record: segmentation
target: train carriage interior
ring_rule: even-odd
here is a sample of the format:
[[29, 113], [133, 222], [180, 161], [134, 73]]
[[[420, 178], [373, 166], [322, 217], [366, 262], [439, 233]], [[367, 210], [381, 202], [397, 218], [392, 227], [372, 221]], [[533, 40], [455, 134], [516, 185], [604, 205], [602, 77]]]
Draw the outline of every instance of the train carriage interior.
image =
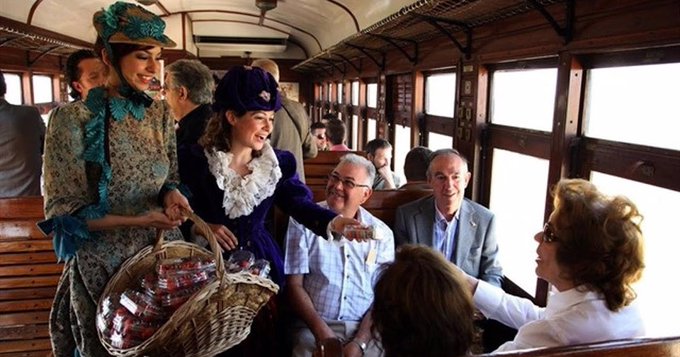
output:
[[[455, 148], [468, 159], [471, 179], [464, 196], [495, 212], [505, 291], [527, 298], [542, 307], [548, 302], [552, 286], [535, 275], [536, 243], [532, 238], [553, 211], [551, 189], [562, 178], [582, 178], [591, 181], [607, 194], [628, 196], [643, 213], [645, 267], [642, 279], [634, 285], [650, 339], [614, 344], [528, 352], [517, 356], [661, 355], [680, 356], [680, 291], [675, 286], [680, 233], [672, 227], [680, 200], [680, 60], [680, 0], [124, 0], [139, 5], [161, 17], [166, 23], [166, 33], [178, 46], [163, 50], [162, 66], [150, 89], [150, 95], [162, 100], [163, 66], [184, 58], [201, 60], [219, 78], [234, 65], [248, 65], [256, 58], [271, 58], [280, 66], [280, 90], [303, 105], [312, 124], [330, 113], [346, 124], [346, 146], [364, 156], [366, 143], [375, 138], [387, 139], [394, 149], [391, 166], [402, 179], [405, 156], [412, 147]], [[92, 49], [97, 35], [91, 19], [95, 12], [112, 4], [112, 0], [0, 0], [0, 67], [7, 81], [7, 103], [37, 107], [47, 125], [49, 111], [72, 100], [64, 74], [67, 56], [80, 49]], [[52, 253], [51, 238], [42, 236], [34, 224], [43, 218], [41, 197], [0, 198], [0, 357], [49, 355], [50, 347], [47, 318], [62, 268]], [[305, 161], [307, 183], [317, 200], [323, 200], [326, 179], [339, 157], [325, 153]], [[392, 225], [396, 207], [423, 196], [396, 190], [377, 193], [366, 206]], [[488, 325], [486, 353], [508, 339], [515, 331], [499, 325]], [[274, 214], [273, 235], [282, 239], [284, 226], [281, 213]]]

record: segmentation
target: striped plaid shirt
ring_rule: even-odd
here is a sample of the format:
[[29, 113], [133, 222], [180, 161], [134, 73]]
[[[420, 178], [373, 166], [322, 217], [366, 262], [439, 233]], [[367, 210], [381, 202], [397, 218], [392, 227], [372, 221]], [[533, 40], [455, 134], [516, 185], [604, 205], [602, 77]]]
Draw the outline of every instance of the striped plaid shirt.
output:
[[[387, 225], [360, 207], [358, 219], [362, 224], [380, 229], [383, 239], [366, 242], [358, 242], [343, 240], [345, 244], [339, 245], [315, 234], [291, 218], [289, 223], [286, 240], [284, 271], [286, 275], [304, 275], [303, 286], [310, 297], [317, 312], [325, 320], [360, 321], [373, 302], [373, 288], [376, 270], [381, 264], [394, 260], [394, 242], [393, 233]], [[375, 262], [370, 262], [369, 253], [374, 248], [376, 252]], [[326, 201], [319, 203], [322, 207], [327, 207]]]

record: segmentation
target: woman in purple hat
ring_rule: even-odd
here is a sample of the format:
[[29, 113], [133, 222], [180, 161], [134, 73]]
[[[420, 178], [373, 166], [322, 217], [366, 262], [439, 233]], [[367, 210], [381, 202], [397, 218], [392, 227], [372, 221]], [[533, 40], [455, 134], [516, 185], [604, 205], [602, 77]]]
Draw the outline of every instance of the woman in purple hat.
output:
[[[330, 232], [342, 232], [345, 225], [360, 223], [352, 218], [345, 218], [314, 203], [311, 191], [300, 181], [296, 171], [296, 162], [292, 153], [273, 149], [267, 139], [273, 128], [274, 113], [281, 107], [276, 82], [270, 74], [259, 68], [238, 66], [231, 69], [217, 85], [213, 107], [214, 115], [207, 124], [205, 132], [197, 145], [178, 151], [180, 175], [192, 193], [191, 204], [197, 214], [209, 223], [226, 255], [236, 249], [246, 249], [253, 253], [255, 257], [268, 260], [271, 264], [271, 279], [281, 286], [284, 281], [282, 250], [265, 227], [265, 219], [273, 204], [321, 236], [328, 237]], [[250, 338], [229, 354], [273, 356], [282, 351], [274, 345], [278, 333], [272, 329], [276, 319], [275, 309], [271, 306], [262, 310], [255, 322]], [[265, 317], [271, 320], [267, 324], [261, 320]]]
[[258, 258], [266, 259], [272, 264], [271, 278], [280, 286], [284, 281], [281, 250], [265, 226], [265, 219], [271, 207], [275, 205], [304, 224], [319, 235], [326, 237], [329, 231], [341, 233], [345, 225], [358, 224], [357, 220], [342, 217], [314, 203], [312, 193], [299, 179], [296, 173], [295, 160], [290, 152], [274, 149], [267, 139], [272, 130], [275, 111], [280, 108], [280, 100], [275, 79], [261, 68], [238, 66], [233, 68], [222, 78], [216, 89], [213, 109], [215, 113], [208, 123], [204, 134], [197, 145], [179, 152], [180, 174], [193, 195], [190, 201], [197, 214], [210, 224], [226, 256], [232, 250], [242, 248], [250, 251]]

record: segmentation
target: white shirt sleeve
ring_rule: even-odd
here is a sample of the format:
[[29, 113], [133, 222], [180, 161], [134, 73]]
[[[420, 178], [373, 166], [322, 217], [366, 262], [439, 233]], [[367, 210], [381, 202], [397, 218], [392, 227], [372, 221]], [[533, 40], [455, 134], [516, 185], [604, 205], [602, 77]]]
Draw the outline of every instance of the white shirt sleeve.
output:
[[509, 351], [534, 348], [545, 347], [551, 347], [564, 345], [568, 344], [562, 335], [562, 329], [551, 320], [536, 320], [525, 325], [519, 329], [517, 334], [513, 340], [505, 343], [493, 352]]
[[504, 324], [517, 329], [529, 322], [544, 318], [544, 309], [534, 305], [530, 300], [514, 296], [506, 293], [501, 289], [479, 279], [478, 285], [473, 297], [475, 305], [486, 317], [500, 321]]

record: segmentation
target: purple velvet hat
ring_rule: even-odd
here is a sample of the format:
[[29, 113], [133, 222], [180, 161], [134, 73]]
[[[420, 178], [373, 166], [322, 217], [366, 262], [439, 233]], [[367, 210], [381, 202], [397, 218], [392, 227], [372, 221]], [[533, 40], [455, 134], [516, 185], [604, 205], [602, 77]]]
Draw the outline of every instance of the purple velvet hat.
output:
[[275, 111], [279, 110], [281, 106], [277, 83], [273, 76], [260, 68], [245, 66], [235, 66], [228, 71], [220, 81], [216, 88], [213, 109], [216, 113], [222, 110], [232, 110], [238, 113], [250, 111]]

